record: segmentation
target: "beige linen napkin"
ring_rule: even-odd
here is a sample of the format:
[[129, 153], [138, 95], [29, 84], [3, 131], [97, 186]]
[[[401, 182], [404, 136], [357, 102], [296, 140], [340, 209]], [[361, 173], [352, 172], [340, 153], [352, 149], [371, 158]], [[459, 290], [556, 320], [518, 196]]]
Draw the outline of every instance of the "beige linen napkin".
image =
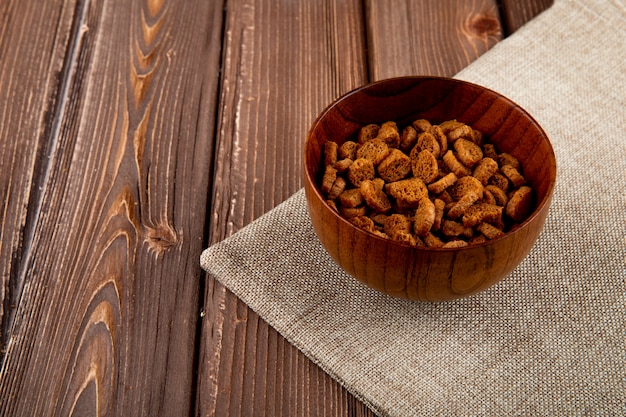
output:
[[201, 254], [201, 265], [236, 294], [298, 348], [381, 416], [449, 415], [624, 415], [626, 411], [626, 287], [625, 283], [626, 187], [626, 4], [616, 1], [557, 0], [556, 4], [459, 74], [459, 78], [482, 84], [508, 96], [535, 116], [554, 143], [558, 167], [557, 186], [545, 228], [534, 249], [517, 269], [497, 285], [473, 297], [444, 303], [412, 302], [389, 297], [369, 289], [341, 271], [322, 248], [310, 223], [302, 190], [252, 224]]

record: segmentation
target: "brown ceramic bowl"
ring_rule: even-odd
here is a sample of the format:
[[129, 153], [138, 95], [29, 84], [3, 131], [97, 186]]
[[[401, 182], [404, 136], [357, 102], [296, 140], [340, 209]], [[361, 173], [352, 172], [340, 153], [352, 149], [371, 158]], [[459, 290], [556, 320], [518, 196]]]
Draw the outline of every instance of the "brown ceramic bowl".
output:
[[[491, 286], [510, 273], [527, 255], [541, 232], [548, 212], [556, 178], [556, 163], [553, 149], [544, 131], [528, 113], [510, 100], [495, 92], [480, 86], [458, 80], [434, 77], [402, 77], [378, 82], [361, 87], [339, 98], [318, 116], [307, 135], [305, 147], [304, 178], [306, 197], [313, 226], [324, 247], [341, 268], [367, 285], [388, 295], [415, 300], [449, 300], [474, 294]], [[340, 144], [349, 139], [353, 139], [360, 128], [367, 124], [395, 121], [401, 129], [417, 118], [424, 118], [434, 123], [457, 119], [484, 133], [500, 152], [508, 152], [520, 160], [526, 180], [535, 191], [535, 210], [522, 224], [498, 238], [480, 244], [454, 249], [414, 247], [374, 235], [357, 227], [342, 217], [327, 204], [318, 187], [322, 165], [323, 146], [326, 141], [334, 141]]]

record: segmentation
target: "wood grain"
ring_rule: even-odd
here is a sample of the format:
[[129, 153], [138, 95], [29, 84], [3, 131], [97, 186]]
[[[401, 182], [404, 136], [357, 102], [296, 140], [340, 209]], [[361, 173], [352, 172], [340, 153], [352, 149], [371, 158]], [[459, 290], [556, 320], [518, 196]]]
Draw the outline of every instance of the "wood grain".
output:
[[213, 193], [213, 209], [211, 213], [210, 242], [216, 242], [231, 234], [284, 200], [301, 186], [301, 164], [304, 135], [315, 117], [329, 102], [343, 93], [367, 81], [364, 54], [364, 39], [359, 2], [355, 1], [304, 2], [297, 4], [290, 1], [254, 1], [236, 0], [228, 3], [224, 43], [223, 77], [218, 121], [216, 180]]
[[[228, 1], [224, 37], [223, 73], [217, 141], [215, 178], [208, 242], [216, 242], [230, 235], [283, 201], [302, 186], [301, 175], [303, 145], [306, 133], [315, 116], [334, 98], [367, 81], [362, 11], [360, 1], [335, 1], [311, 2], [238, 0]], [[357, 406], [344, 389], [281, 337], [210, 276], [207, 285], [198, 388], [198, 416], [249, 415], [328, 415], [345, 414]]]
[[452, 76], [477, 58], [502, 39], [502, 31], [499, 18], [497, 1], [493, 0], [458, 1], [454, 0], [429, 0], [418, 2], [406, 0], [394, 0], [384, 1], [366, 0], [366, 18], [368, 42], [370, 75], [371, 81], [406, 75], [429, 75]]
[[[32, 237], [24, 248], [20, 272], [25, 278], [0, 375], [0, 408], [2, 415], [190, 415], [194, 405], [194, 362], [200, 283], [199, 254], [202, 248], [217, 95], [221, 33], [222, 3], [201, 1], [192, 8], [178, 1], [116, 2], [79, 3], [75, 13], [77, 31], [70, 31], [65, 23], [49, 32], [63, 31], [72, 38], [56, 115], [59, 126], [46, 137], [50, 144], [50, 156], [37, 161], [45, 173], [36, 185], [41, 188], [40, 203], [33, 209]], [[14, 23], [24, 25], [31, 17], [24, 16]], [[16, 152], [30, 152], [29, 148], [18, 146]], [[11, 179], [21, 179], [17, 169]], [[42, 10], [42, 22], [48, 18]], [[53, 78], [58, 72], [48, 70]]]
[[[0, 194], [3, 198], [0, 208], [0, 309], [1, 333], [0, 342], [4, 350], [16, 306], [26, 277], [22, 268], [24, 250], [32, 244], [33, 223], [41, 195], [40, 182], [46, 174], [45, 165], [39, 163], [45, 159], [54, 145], [49, 139], [55, 127], [54, 115], [58, 106], [58, 96], [62, 87], [64, 63], [70, 47], [72, 27], [76, 6], [75, 2], [37, 4], [33, 2], [5, 1], [0, 3], [0, 104]], [[28, 21], [31, 26], [29, 31], [23, 24]]]

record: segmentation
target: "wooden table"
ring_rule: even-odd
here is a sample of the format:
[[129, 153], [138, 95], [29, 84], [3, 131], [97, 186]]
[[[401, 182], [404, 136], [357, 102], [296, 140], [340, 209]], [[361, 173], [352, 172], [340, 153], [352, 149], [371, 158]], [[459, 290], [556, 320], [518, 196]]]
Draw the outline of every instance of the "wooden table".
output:
[[0, 414], [10, 416], [106, 415], [115, 416], [265, 415], [270, 416], [361, 416], [374, 414], [304, 356], [219, 283], [201, 271], [198, 260], [202, 249], [227, 237], [277, 205], [301, 187], [301, 155], [305, 133], [317, 114], [334, 98], [366, 82], [406, 74], [453, 75], [551, 4], [551, 0], [432, 0], [418, 1], [328, 0], [68, 1], [4, 0], [0, 2], [0, 233], [2, 364], [0, 372]]

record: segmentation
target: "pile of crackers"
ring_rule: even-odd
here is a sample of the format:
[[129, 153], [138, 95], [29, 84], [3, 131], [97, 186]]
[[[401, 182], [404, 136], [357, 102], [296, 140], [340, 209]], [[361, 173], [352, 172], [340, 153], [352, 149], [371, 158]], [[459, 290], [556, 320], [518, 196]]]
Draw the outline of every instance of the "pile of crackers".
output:
[[524, 178], [520, 162], [510, 154], [498, 151], [483, 133], [462, 122], [451, 120], [435, 125], [424, 119], [418, 119], [400, 131], [395, 121], [363, 126], [356, 137], [340, 144], [328, 140], [324, 145], [323, 168], [320, 188], [330, 206], [355, 225], [373, 234], [411, 245], [433, 248], [463, 247], [499, 237], [525, 220], [534, 208], [533, 191]]

